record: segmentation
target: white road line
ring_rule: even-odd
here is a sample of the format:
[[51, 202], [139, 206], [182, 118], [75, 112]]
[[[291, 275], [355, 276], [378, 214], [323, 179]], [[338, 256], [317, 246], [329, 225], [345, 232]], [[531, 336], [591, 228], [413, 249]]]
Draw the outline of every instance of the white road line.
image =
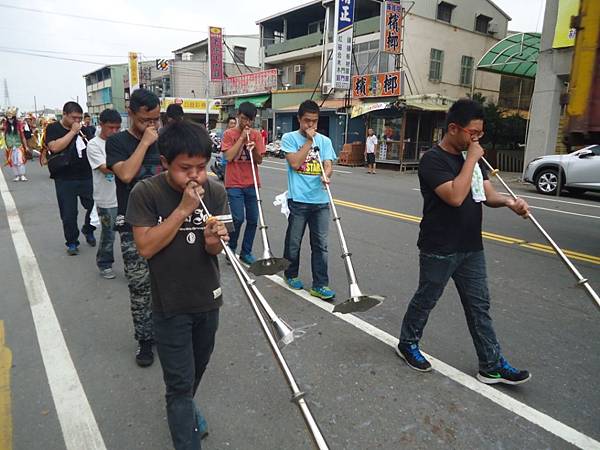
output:
[[[269, 159], [264, 159], [263, 162], [264, 163], [266, 162], [276, 164], [286, 165], [287, 163], [288, 162], [277, 161], [273, 161]], [[354, 172], [342, 170], [337, 169], [333, 169], [334, 172], [342, 173], [347, 174], [351, 174]]]
[[565, 211], [535, 206], [530, 205], [530, 208], [535, 209], [547, 211], [564, 214], [577, 216], [590, 218], [595, 219], [600, 219], [600, 216], [596, 216]]
[[[519, 194], [518, 196], [525, 198], [535, 199], [537, 200], [548, 201], [573, 205], [590, 207], [595, 208], [600, 208], [600, 205], [598, 205], [587, 203], [575, 202], [563, 200], [556, 199], [552, 197], [548, 196], [549, 197], [544, 197], [524, 195]], [[509, 193], [501, 192], [502, 195], [510, 195]]]
[[[527, 405], [492, 387], [479, 382], [473, 377], [464, 373], [436, 358], [422, 352], [432, 364], [433, 369], [457, 383], [542, 428], [554, 435], [582, 449], [600, 450], [600, 442]], [[292, 290], [279, 275], [271, 275], [266, 277], [280, 286], [314, 305], [359, 329], [393, 348], [397, 346], [399, 340], [386, 332], [351, 314], [333, 313], [333, 305], [312, 297], [306, 290]]]
[[[557, 213], [577, 216], [590, 218], [595, 219], [600, 219], [600, 216], [589, 215], [585, 214], [577, 213], [555, 209], [536, 206], [530, 205], [530, 208], [542, 210]], [[581, 203], [572, 202], [547, 199], [539, 197], [535, 197], [523, 195], [518, 195], [519, 197], [528, 198], [539, 200], [545, 200], [558, 202], [567, 204], [585, 206], [600, 208], [600, 206], [596, 205], [592, 205]], [[412, 188], [413, 191], [420, 191], [420, 188]], [[503, 195], [508, 195], [510, 194], [504, 193], [500, 193]]]
[[43, 361], [67, 450], [106, 450], [105, 445], [94, 416], [72, 360], [35, 256], [22, 224], [13, 198], [8, 188], [4, 175], [0, 169], [0, 192], [6, 210], [7, 218], [31, 310]]
[[285, 169], [277, 167], [273, 167], [267, 166], [263, 164], [261, 164], [261, 168], [269, 169], [274, 170], [284, 171], [287, 172], [287, 169]]

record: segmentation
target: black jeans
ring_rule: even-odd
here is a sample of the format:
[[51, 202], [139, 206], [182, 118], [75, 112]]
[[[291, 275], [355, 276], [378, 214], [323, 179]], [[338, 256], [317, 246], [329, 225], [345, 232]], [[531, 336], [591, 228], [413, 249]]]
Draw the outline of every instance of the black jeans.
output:
[[56, 192], [65, 240], [65, 245], [79, 245], [79, 232], [77, 220], [78, 212], [77, 197], [80, 201], [86, 211], [84, 224], [81, 231], [85, 234], [95, 231], [95, 227], [90, 224], [90, 215], [94, 205], [93, 194], [93, 188], [92, 177], [88, 179], [76, 180], [54, 179]]
[[215, 335], [218, 327], [219, 315], [219, 309], [202, 313], [170, 315], [153, 311], [154, 333], [158, 355], [161, 363], [166, 389], [166, 406], [168, 423], [175, 450], [197, 450], [201, 449], [193, 399], [214, 347]]
[[502, 356], [500, 347], [494, 330], [489, 312], [490, 306], [490, 299], [488, 290], [485, 259], [483, 250], [471, 252], [442, 255], [420, 252], [420, 265], [419, 286], [410, 303], [403, 320], [399, 341], [403, 344], [409, 344], [418, 343], [421, 338], [430, 313], [436, 305], [451, 277], [454, 281], [463, 307], [468, 327], [478, 356], [480, 371], [490, 371], [499, 368]]

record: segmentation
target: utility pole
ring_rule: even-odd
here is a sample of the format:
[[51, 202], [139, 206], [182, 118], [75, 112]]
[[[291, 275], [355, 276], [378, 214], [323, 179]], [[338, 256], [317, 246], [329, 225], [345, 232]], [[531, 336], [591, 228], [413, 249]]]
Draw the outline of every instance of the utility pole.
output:
[[7, 108], [10, 106], [10, 99], [7, 80], [5, 77], [3, 81], [4, 83], [4, 103]]
[[205, 127], [207, 132], [209, 132], [209, 101], [209, 93], [210, 81], [207, 77], [206, 84], [206, 90], [205, 94], [206, 100], [206, 106], [205, 123]]
[[37, 104], [36, 97], [34, 94], [34, 104], [35, 114], [37, 118]]

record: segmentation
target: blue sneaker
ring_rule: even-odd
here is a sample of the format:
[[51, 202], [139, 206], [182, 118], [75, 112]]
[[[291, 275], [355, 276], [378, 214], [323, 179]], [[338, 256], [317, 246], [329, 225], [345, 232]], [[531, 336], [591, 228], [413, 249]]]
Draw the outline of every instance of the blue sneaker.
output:
[[310, 294], [323, 300], [330, 300], [334, 298], [336, 294], [335, 291], [334, 291], [327, 286], [322, 286], [324, 287], [314, 287], [310, 290]]
[[513, 367], [503, 358], [501, 360], [501, 367], [496, 370], [485, 372], [480, 370], [476, 377], [481, 382], [487, 384], [493, 384], [502, 383], [510, 385], [518, 385], [526, 382], [531, 378], [531, 374], [526, 370], [520, 370]]
[[194, 407], [195, 413], [198, 432], [200, 435], [200, 439], [204, 439], [209, 433], [208, 434], [208, 429], [207, 422], [203, 415], [201, 414], [200, 410], [196, 404], [194, 402]]
[[253, 264], [256, 260], [256, 259], [251, 253], [249, 254], [241, 254], [240, 256], [240, 260], [244, 263], [249, 265]]
[[286, 278], [286, 284], [291, 288], [295, 290], [300, 290], [304, 288], [303, 281], [296, 277], [294, 278]]
[[407, 364], [407, 365], [415, 370], [422, 372], [426, 372], [431, 371], [432, 368], [430, 363], [422, 354], [419, 349], [418, 344], [402, 344], [400, 342], [396, 348], [396, 352], [398, 356], [402, 358]]
[[72, 256], [77, 255], [79, 254], [79, 250], [78, 245], [74, 244], [68, 244], [67, 247], [67, 251], [68, 255]]
[[96, 245], [96, 240], [93, 232], [89, 232], [89, 233], [84, 234], [86, 241], [91, 247], [95, 247]]

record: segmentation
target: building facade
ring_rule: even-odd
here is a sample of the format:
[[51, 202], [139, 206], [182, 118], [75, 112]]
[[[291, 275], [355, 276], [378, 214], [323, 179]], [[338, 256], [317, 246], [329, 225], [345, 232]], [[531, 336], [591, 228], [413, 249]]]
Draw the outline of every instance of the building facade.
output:
[[86, 102], [87, 110], [93, 118], [97, 119], [97, 117], [103, 110], [108, 108], [117, 110], [122, 116], [126, 116], [125, 91], [125, 82], [127, 71], [127, 64], [117, 64], [103, 67], [93, 72], [84, 75], [87, 97]]
[[[373, 96], [362, 100], [352, 97], [348, 91], [334, 90], [332, 84], [333, 25], [335, 13], [335, 1], [317, 0], [258, 21], [260, 31], [262, 64], [264, 68], [278, 68], [278, 89], [272, 92], [275, 129], [281, 134], [297, 127], [294, 117], [294, 109], [303, 99], [312, 98], [322, 105], [323, 130], [332, 140], [338, 152], [346, 142], [364, 141], [367, 127], [375, 128], [376, 134], [383, 140], [384, 133], [393, 134], [395, 143], [386, 151], [385, 160], [398, 161], [405, 148], [412, 146], [413, 158], [418, 155], [419, 140], [426, 147], [439, 135], [440, 118], [454, 99], [467, 95], [473, 89], [495, 102], [498, 98], [500, 75], [475, 71], [475, 66], [487, 49], [506, 36], [509, 17], [492, 2], [487, 0], [459, 0], [452, 3], [434, 0], [421, 0], [415, 3], [404, 17], [404, 44], [402, 57], [380, 52], [381, 4], [367, 0], [355, 0], [353, 36], [352, 75], [368, 75], [399, 70], [403, 72], [401, 94], [392, 99]], [[386, 105], [377, 112], [368, 106], [353, 110], [354, 107], [374, 102]], [[417, 135], [413, 138], [409, 138], [412, 129]]]

